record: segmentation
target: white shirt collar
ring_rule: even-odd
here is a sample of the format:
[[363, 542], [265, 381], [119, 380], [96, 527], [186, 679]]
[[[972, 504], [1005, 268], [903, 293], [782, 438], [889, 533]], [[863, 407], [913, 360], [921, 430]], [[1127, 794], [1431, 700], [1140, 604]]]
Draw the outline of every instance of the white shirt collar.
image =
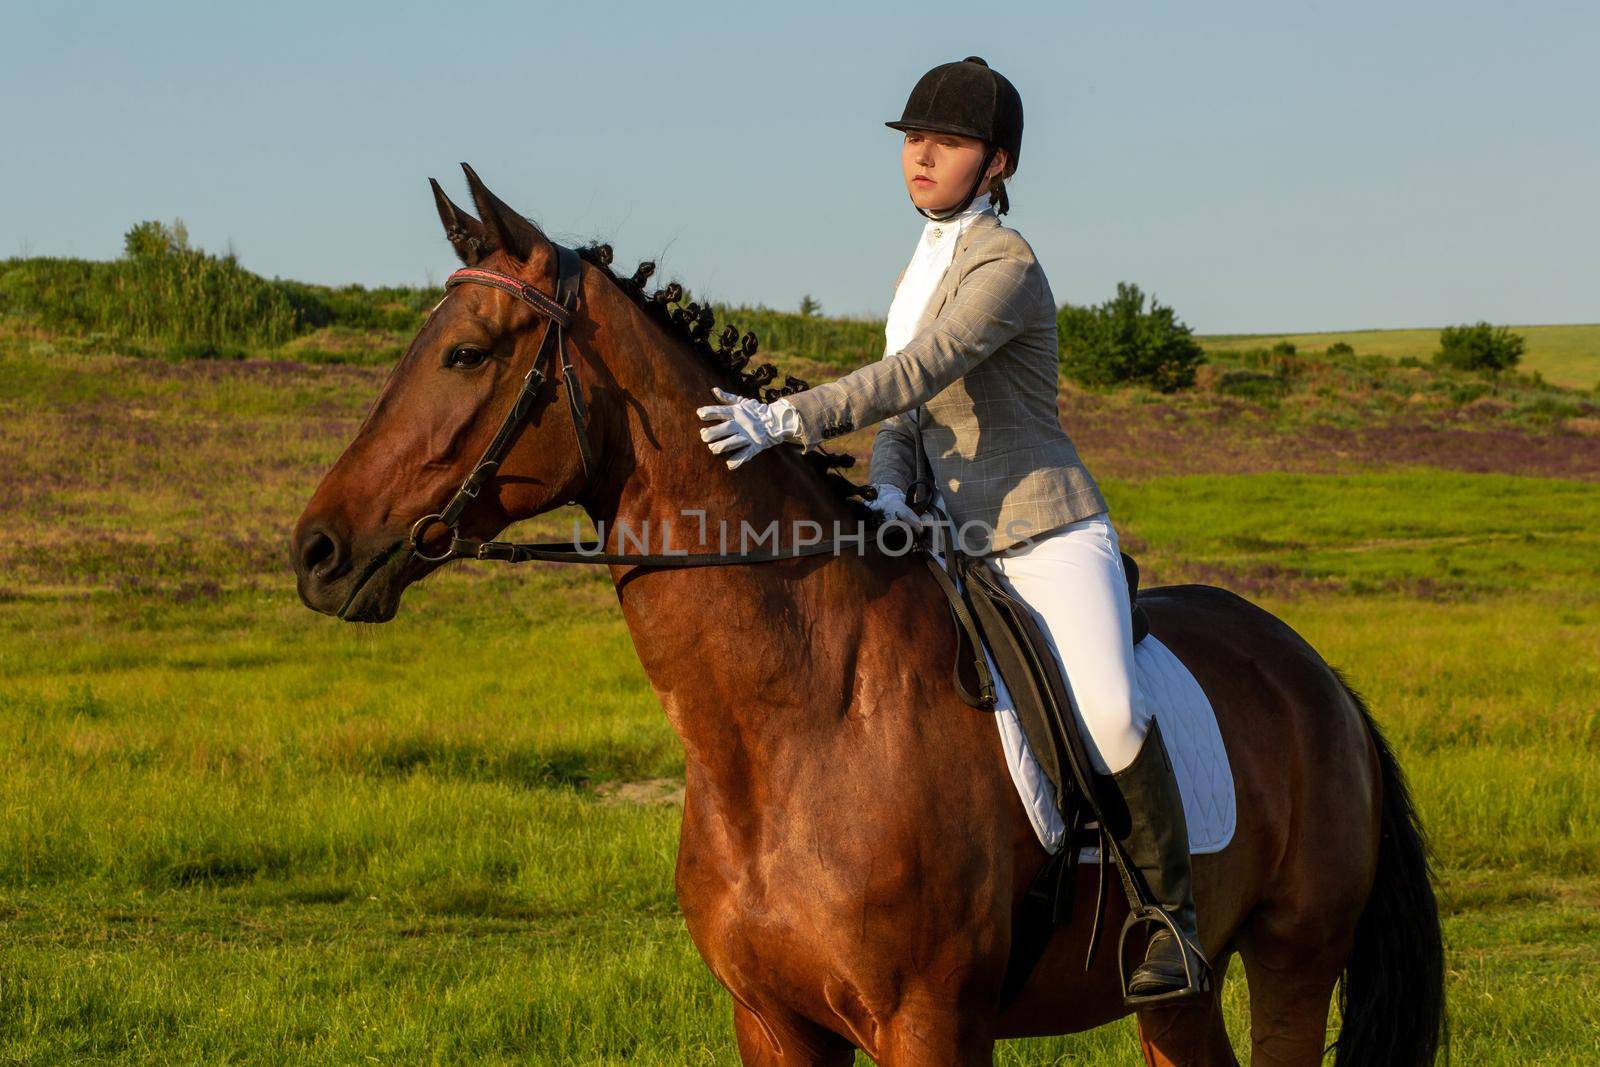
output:
[[960, 231], [985, 212], [992, 212], [988, 194], [975, 197], [969, 208], [956, 217], [944, 222], [928, 220], [892, 301], [885, 327], [886, 343], [885, 356], [896, 352], [909, 343], [924, 311], [943, 276], [953, 261]]
[[968, 208], [955, 217], [944, 221], [926, 220], [922, 236], [922, 240], [930, 245], [940, 243], [948, 237], [958, 233], [980, 214], [993, 211], [993, 206], [989, 194], [985, 192], [974, 197]]

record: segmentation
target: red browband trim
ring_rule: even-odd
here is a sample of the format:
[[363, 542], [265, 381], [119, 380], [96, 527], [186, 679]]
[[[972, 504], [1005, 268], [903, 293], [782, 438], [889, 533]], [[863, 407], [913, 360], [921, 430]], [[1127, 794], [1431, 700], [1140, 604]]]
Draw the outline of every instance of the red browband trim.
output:
[[468, 282], [483, 284], [500, 290], [527, 303], [540, 313], [553, 320], [564, 329], [571, 326], [571, 312], [553, 298], [534, 287], [514, 277], [487, 270], [463, 267], [453, 272], [444, 283], [447, 289], [457, 284]]

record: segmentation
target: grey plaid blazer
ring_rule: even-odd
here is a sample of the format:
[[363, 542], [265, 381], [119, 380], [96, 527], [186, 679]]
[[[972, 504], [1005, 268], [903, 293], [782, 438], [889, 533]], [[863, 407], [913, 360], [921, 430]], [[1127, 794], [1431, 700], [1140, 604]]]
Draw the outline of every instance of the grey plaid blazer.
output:
[[882, 421], [873, 442], [869, 479], [908, 488], [914, 477], [914, 434], [921, 432], [927, 463], [922, 472], [941, 493], [960, 538], [957, 546], [972, 555], [999, 552], [1059, 527], [1107, 510], [1106, 502], [1061, 425], [1057, 409], [1058, 345], [1055, 300], [1028, 241], [987, 211], [967, 223], [951, 263], [917, 325], [914, 339], [901, 350], [840, 377], [787, 397], [799, 415], [802, 447], [809, 449], [827, 439]]

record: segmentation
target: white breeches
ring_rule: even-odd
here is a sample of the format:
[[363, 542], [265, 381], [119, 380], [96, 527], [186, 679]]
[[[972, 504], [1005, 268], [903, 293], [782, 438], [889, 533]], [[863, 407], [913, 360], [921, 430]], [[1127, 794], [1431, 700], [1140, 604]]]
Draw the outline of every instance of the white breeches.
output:
[[1036, 538], [1032, 545], [990, 557], [1014, 593], [1027, 604], [1052, 641], [1074, 700], [1090, 758], [1101, 774], [1121, 771], [1134, 760], [1146, 735], [1150, 719], [1135, 674], [1131, 613], [1118, 536], [1105, 512]]

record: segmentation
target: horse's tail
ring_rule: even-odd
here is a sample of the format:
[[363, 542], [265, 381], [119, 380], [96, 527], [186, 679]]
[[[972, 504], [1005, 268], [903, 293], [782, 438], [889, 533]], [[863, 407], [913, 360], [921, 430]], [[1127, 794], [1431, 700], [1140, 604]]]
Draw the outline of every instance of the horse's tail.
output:
[[1367, 726], [1378, 755], [1382, 786], [1381, 831], [1376, 877], [1355, 932], [1355, 942], [1340, 984], [1339, 1001], [1343, 1022], [1336, 1048], [1335, 1067], [1410, 1067], [1433, 1064], [1441, 1051], [1448, 1057], [1445, 1009], [1443, 939], [1425, 839], [1402, 771], [1361, 696], [1339, 676]]

